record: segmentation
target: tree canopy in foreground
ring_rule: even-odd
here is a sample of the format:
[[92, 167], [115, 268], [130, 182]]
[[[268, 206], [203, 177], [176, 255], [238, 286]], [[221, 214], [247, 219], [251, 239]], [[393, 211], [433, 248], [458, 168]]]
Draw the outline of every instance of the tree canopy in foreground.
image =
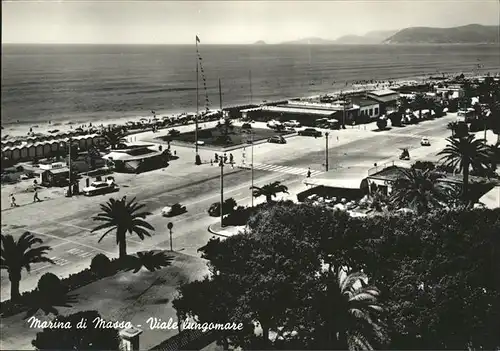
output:
[[[380, 348], [403, 349], [497, 349], [500, 345], [498, 322], [500, 318], [500, 278], [497, 273], [500, 260], [500, 210], [439, 211], [421, 217], [410, 214], [395, 216], [378, 216], [371, 218], [352, 218], [343, 212], [333, 212], [320, 207], [282, 203], [278, 203], [261, 211], [250, 220], [248, 231], [224, 240], [214, 239], [200, 250], [208, 261], [212, 274], [203, 281], [190, 283], [180, 288], [180, 297], [173, 303], [182, 319], [187, 316], [203, 321], [244, 322], [247, 328], [242, 332], [224, 331], [220, 340], [244, 348], [321, 349], [361, 349]], [[349, 267], [348, 285], [339, 284], [338, 278]], [[368, 295], [359, 289], [367, 289]]]

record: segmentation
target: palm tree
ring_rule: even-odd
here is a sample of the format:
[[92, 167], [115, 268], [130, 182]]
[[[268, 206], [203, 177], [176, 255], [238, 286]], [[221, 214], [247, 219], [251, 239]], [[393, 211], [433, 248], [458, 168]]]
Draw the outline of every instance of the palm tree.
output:
[[460, 139], [446, 138], [449, 144], [437, 155], [442, 155], [440, 161], [444, 166], [453, 168], [459, 172], [463, 172], [463, 188], [462, 188], [464, 200], [467, 200], [467, 195], [470, 167], [477, 172], [482, 172], [489, 167], [491, 160], [491, 151], [482, 139], [475, 139], [474, 135], [467, 135], [469, 136], [458, 138]]
[[116, 149], [117, 145], [124, 141], [124, 136], [125, 136], [121, 129], [115, 128], [111, 128], [110, 126], [110, 128], [103, 130], [102, 134], [101, 135], [109, 145], [110, 145], [111, 149]]
[[412, 104], [414, 108], [415, 109], [419, 111], [419, 120], [423, 119], [422, 118], [422, 109], [424, 109], [427, 103], [427, 101], [423, 95], [421, 94], [417, 94]]
[[283, 185], [282, 185], [280, 181], [275, 181], [275, 182], [268, 184], [265, 185], [261, 187], [254, 186], [252, 187], [253, 191], [253, 196], [256, 197], [265, 196], [266, 198], [267, 203], [271, 203], [272, 202], [272, 198], [274, 197], [279, 193], [284, 193], [288, 194], [288, 190], [287, 186]]
[[217, 127], [221, 130], [221, 134], [224, 136], [228, 136], [228, 135], [231, 129], [232, 131], [233, 125], [233, 121], [229, 118], [225, 118], [223, 123], [222, 124], [219, 120]]
[[55, 263], [49, 258], [45, 257], [48, 251], [52, 249], [48, 246], [41, 246], [34, 248], [31, 247], [36, 244], [41, 244], [44, 242], [39, 238], [37, 238], [29, 232], [24, 232], [16, 243], [13, 236], [1, 234], [1, 269], [6, 269], [9, 275], [9, 279], [11, 283], [11, 300], [18, 300], [20, 297], [19, 287], [23, 268], [30, 272], [30, 265], [36, 263], [47, 262], [53, 264]]
[[363, 350], [374, 350], [373, 344], [380, 344], [387, 340], [384, 324], [381, 319], [381, 315], [385, 309], [378, 303], [379, 290], [375, 287], [368, 285], [368, 277], [363, 272], [347, 273], [345, 269], [340, 269], [335, 280], [330, 282], [328, 292], [329, 305], [333, 308], [324, 312], [330, 314], [327, 325], [329, 325], [331, 338], [335, 345], [334, 349]]
[[452, 188], [444, 183], [438, 183], [437, 179], [441, 177], [435, 172], [428, 170], [423, 171], [419, 169], [414, 168], [410, 169], [400, 169], [401, 175], [397, 178], [393, 186], [393, 191], [390, 198], [392, 204], [398, 208], [410, 208], [420, 214], [426, 213], [433, 209], [444, 207], [450, 198], [453, 192]]
[[144, 220], [151, 212], [137, 212], [146, 205], [137, 203], [134, 197], [131, 201], [127, 203], [125, 197], [120, 200], [110, 199], [107, 203], [100, 205], [102, 212], [93, 217], [93, 221], [101, 221], [106, 222], [91, 230], [94, 232], [103, 229], [110, 228], [100, 237], [99, 242], [109, 233], [116, 230], [116, 240], [119, 246], [119, 258], [122, 259], [127, 256], [126, 247], [126, 233], [136, 233], [142, 241], [147, 236], [151, 236], [147, 229], [154, 231], [154, 227]]

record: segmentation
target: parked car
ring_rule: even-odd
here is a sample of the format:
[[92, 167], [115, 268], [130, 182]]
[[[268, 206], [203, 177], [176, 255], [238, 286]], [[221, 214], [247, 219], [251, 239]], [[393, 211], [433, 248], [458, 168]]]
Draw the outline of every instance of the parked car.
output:
[[431, 144], [428, 138], [424, 137], [421, 140], [421, 146], [430, 146]]
[[268, 127], [272, 129], [279, 128], [277, 127], [281, 127], [283, 126], [281, 122], [274, 120], [272, 120], [267, 123], [267, 127]]
[[92, 196], [109, 193], [111, 192], [118, 191], [119, 189], [117, 185], [113, 182], [111, 181], [103, 182], [105, 181], [96, 181], [91, 183], [89, 187], [86, 187], [82, 189], [83, 194], [86, 196]]
[[171, 217], [182, 214], [186, 212], [187, 212], [186, 206], [183, 206], [179, 203], [175, 203], [175, 204], [168, 206], [165, 207], [161, 210], [162, 216], [167, 217]]
[[287, 127], [289, 127], [296, 128], [301, 126], [301, 125], [298, 121], [294, 120], [291, 120], [286, 122], [283, 124]]
[[241, 127], [243, 129], [252, 129], [252, 127], [250, 123], [243, 123]]
[[268, 141], [270, 143], [286, 144], [286, 139], [281, 136], [273, 136], [269, 138]]
[[317, 130], [313, 128], [306, 128], [298, 132], [298, 135], [303, 136], [311, 136], [318, 137], [322, 136], [322, 132]]

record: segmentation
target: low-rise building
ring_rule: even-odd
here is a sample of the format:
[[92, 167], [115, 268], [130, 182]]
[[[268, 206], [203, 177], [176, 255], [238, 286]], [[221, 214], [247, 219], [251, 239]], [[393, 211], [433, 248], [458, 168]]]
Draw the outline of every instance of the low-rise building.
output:
[[351, 96], [350, 98], [354, 106], [357, 106], [359, 109], [358, 115], [360, 122], [367, 122], [371, 120], [377, 119], [380, 115], [380, 103], [375, 100], [362, 96]]
[[389, 107], [395, 107], [399, 98], [399, 93], [395, 91], [391, 90], [378, 90], [372, 91], [367, 93], [367, 97], [368, 97], [376, 101], [380, 104], [380, 108], [381, 110], [380, 114], [384, 114]]
[[117, 172], [130, 173], [138, 173], [155, 169], [166, 167], [170, 158], [170, 152], [168, 149], [163, 151], [157, 151], [150, 148], [153, 145], [128, 145], [128, 149], [121, 149], [113, 150], [109, 153], [103, 156], [103, 158], [112, 162], [114, 166], [114, 170]]

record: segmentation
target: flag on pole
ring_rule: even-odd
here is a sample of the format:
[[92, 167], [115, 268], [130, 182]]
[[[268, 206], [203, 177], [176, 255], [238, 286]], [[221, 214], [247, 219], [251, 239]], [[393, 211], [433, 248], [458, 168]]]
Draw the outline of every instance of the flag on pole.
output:
[[196, 34], [196, 42], [199, 43], [200, 43], [200, 40], [198, 36]]

